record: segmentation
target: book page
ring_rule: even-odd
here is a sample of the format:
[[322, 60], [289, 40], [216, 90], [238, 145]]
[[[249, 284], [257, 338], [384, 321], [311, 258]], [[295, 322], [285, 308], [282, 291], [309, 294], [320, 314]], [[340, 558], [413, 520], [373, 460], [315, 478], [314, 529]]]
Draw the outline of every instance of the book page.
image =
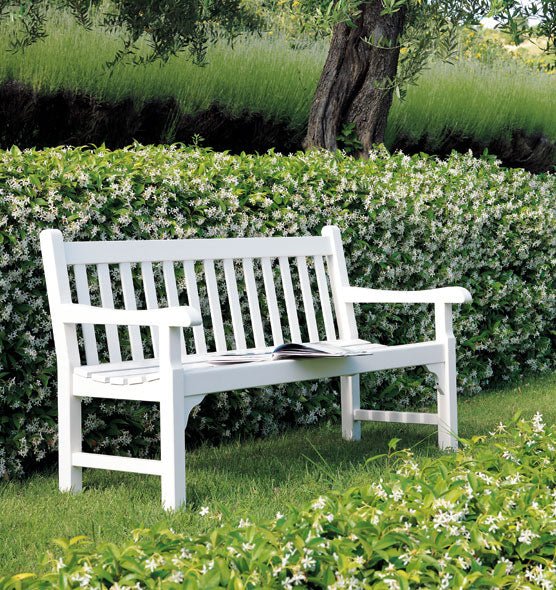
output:
[[206, 359], [207, 363], [215, 365], [239, 364], [275, 360], [343, 357], [372, 354], [372, 349], [383, 346], [359, 339], [353, 340], [321, 341], [313, 343], [285, 343], [274, 348], [260, 349], [249, 349], [230, 351], [224, 353], [212, 355]]
[[210, 357], [206, 359], [207, 364], [216, 365], [239, 364], [273, 360], [271, 351], [266, 352], [245, 350], [241, 350], [239, 351], [231, 351]]
[[340, 340], [331, 342], [327, 341], [323, 341], [312, 343], [286, 343], [275, 348], [272, 355], [273, 359], [296, 358], [340, 357], [367, 354], [372, 354], [371, 350], [374, 345], [364, 340], [357, 339], [355, 340]]

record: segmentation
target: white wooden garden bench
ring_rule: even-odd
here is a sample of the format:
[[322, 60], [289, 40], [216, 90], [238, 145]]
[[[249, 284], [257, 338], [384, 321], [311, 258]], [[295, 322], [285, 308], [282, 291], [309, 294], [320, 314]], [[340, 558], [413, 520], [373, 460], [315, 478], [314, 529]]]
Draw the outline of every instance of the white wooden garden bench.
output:
[[[452, 329], [452, 305], [472, 300], [465, 288], [451, 287], [419, 291], [388, 291], [349, 286], [340, 232], [337, 227], [327, 226], [318, 237], [254, 238], [92, 242], [65, 242], [59, 230], [44, 230], [40, 236], [57, 358], [59, 429], [59, 489], [81, 491], [83, 466], [160, 475], [163, 507], [174, 510], [186, 501], [184, 432], [190, 412], [206, 394], [328, 377], [341, 377], [342, 434], [347, 441], [360, 439], [360, 421], [367, 420], [438, 425], [438, 440], [440, 448], [457, 448], [457, 418], [455, 341]], [[372, 347], [372, 354], [345, 358], [290, 360], [219, 366], [207, 364], [207, 354], [234, 349], [261, 349], [290, 340], [296, 342], [358, 338], [353, 303], [432, 303], [435, 308], [436, 340], [405, 345]], [[151, 401], [160, 403], [161, 460], [151, 460], [82, 452], [81, 398], [85, 397]], [[366, 410], [360, 408], [359, 375], [364, 372], [424, 365], [438, 377], [438, 412], [424, 413]], [[280, 309], [284, 303], [285, 313], [281, 318]]]

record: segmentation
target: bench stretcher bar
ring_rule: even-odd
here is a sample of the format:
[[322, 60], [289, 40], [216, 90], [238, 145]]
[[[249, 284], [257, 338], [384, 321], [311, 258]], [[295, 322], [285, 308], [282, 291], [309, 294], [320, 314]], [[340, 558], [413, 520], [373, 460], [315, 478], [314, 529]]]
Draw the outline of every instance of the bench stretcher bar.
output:
[[354, 420], [369, 421], [394, 422], [405, 423], [425, 424], [438, 425], [438, 415], [430, 413], [404, 412], [371, 410], [364, 410], [360, 409], [354, 411]]
[[72, 453], [72, 462], [75, 467], [81, 467], [103, 469], [154, 475], [162, 475], [162, 465], [161, 461], [157, 460], [144, 459], [91, 453], [77, 452]]

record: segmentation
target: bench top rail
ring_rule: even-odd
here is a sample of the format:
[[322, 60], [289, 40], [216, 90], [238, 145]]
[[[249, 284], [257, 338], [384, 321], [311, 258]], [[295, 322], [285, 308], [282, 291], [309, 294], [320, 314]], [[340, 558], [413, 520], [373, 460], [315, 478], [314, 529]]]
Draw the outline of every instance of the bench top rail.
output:
[[105, 263], [110, 264], [142, 262], [239, 259], [255, 255], [259, 257], [332, 255], [331, 243], [327, 238], [319, 236], [315, 237], [234, 238], [171, 240], [65, 242], [65, 255], [67, 265]]

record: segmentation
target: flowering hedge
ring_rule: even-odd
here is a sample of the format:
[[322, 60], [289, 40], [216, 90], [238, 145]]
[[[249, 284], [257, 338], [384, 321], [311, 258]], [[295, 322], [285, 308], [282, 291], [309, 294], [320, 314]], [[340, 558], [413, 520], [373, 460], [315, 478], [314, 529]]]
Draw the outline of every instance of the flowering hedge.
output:
[[[0, 477], [18, 476], [50, 456], [56, 444], [55, 359], [39, 249], [39, 230], [58, 226], [68, 239], [180, 238], [221, 236], [317, 234], [323, 225], [335, 222], [343, 232], [353, 283], [380, 288], [416, 289], [453, 284], [465, 286], [474, 294], [474, 304], [456, 310], [460, 394], [474, 394], [493, 379], [510, 379], [527, 370], [542, 371], [555, 366], [554, 329], [556, 317], [554, 176], [534, 176], [518, 169], [504, 170], [495, 162], [454, 154], [444, 162], [428, 157], [374, 152], [368, 161], [358, 161], [344, 155], [316, 152], [286, 156], [275, 154], [239, 156], [177, 147], [135, 147], [123, 150], [50, 149], [0, 152], [0, 353]], [[195, 440], [275, 432], [291, 423], [306, 424], [337, 414], [337, 395], [332, 384], [291, 385], [255, 392], [208, 396], [187, 429]], [[148, 456], [157, 446], [157, 408], [145, 403], [87, 402], [85, 416], [85, 445], [88, 450]], [[376, 306], [358, 308], [361, 337], [388, 343], [400, 343], [433, 337], [431, 310], [424, 306]], [[408, 406], [432, 400], [431, 378], [422, 372], [389, 372], [366, 376], [365, 387], [371, 406]]]
[[520, 421], [507, 428], [501, 424], [490, 437], [478, 437], [464, 444], [463, 451], [417, 464], [409, 451], [391, 453], [392, 468], [382, 480], [321, 497], [302, 509], [291, 508], [270, 522], [257, 524], [243, 518], [237, 527], [221, 523], [221, 516], [202, 507], [201, 513], [214, 524], [211, 532], [194, 538], [167, 530], [135, 530], [134, 539], [120, 548], [110, 544], [92, 545], [84, 538], [58, 542], [63, 554], [52, 558], [51, 572], [38, 578], [30, 573], [0, 580], [0, 590], [42, 588], [165, 588], [218, 588], [239, 589], [308, 587], [312, 588], [396, 590], [414, 588], [482, 588], [551, 590], [556, 582], [556, 489], [556, 427], [547, 430], [539, 413], [530, 422]]

